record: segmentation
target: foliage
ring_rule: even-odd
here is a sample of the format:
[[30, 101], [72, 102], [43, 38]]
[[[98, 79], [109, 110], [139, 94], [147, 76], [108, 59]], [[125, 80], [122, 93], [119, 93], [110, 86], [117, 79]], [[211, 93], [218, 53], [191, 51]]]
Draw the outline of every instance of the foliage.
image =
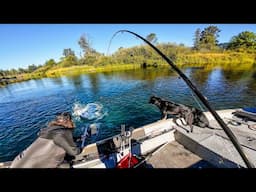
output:
[[228, 48], [228, 49], [237, 50], [252, 50], [256, 50], [256, 34], [252, 32], [246, 31], [240, 33], [236, 36], [233, 36], [229, 43]]
[[69, 55], [75, 56], [74, 50], [73, 52], [71, 49], [72, 48], [67, 48], [69, 49], [64, 49], [63, 52], [64, 57], [66, 57], [71, 56]]
[[33, 65], [29, 65], [28, 68], [27, 72], [30, 73], [34, 71], [38, 68], [36, 65], [32, 64]]
[[58, 63], [57, 67], [67, 67], [75, 65], [79, 64], [78, 63], [78, 58], [74, 55], [69, 55], [66, 57], [62, 57], [60, 62]]
[[219, 36], [220, 29], [217, 26], [211, 25], [210, 26], [206, 28], [202, 31], [200, 33], [200, 29], [197, 29], [195, 33], [194, 45], [194, 49], [204, 51], [213, 51], [217, 49], [218, 49], [218, 41], [217, 39]]
[[92, 44], [90, 39], [88, 35], [83, 34], [80, 38], [78, 42], [79, 46], [80, 46], [84, 53], [84, 57], [86, 54], [90, 54], [92, 51], [91, 43]]
[[[48, 60], [42, 65], [30, 65], [26, 68], [22, 68], [6, 70], [0, 70], [0, 79], [5, 77], [9, 78], [16, 77], [8, 83], [46, 77], [54, 77], [62, 75], [82, 73], [87, 73], [120, 70], [127, 70], [142, 67], [148, 67], [169, 66], [152, 48], [147, 45], [143, 45], [126, 48], [121, 47], [114, 53], [110, 56], [105, 56], [92, 48], [87, 36], [83, 35], [78, 42], [84, 53], [84, 55], [79, 59], [70, 48], [62, 50], [64, 57], [61, 57], [59, 63], [52, 59]], [[229, 43], [224, 43], [218, 44], [218, 33], [221, 31], [215, 26], [210, 26], [201, 31], [197, 28], [194, 38], [194, 47], [188, 47], [183, 44], [168, 43], [159, 43], [155, 45], [166, 55], [178, 65], [185, 65], [214, 66], [218, 65], [225, 66], [229, 68], [237, 68], [256, 63], [256, 59], [255, 55], [256, 51], [256, 34], [248, 31], [243, 32], [233, 37]], [[156, 43], [157, 39], [155, 34], [151, 33], [146, 37], [151, 43]]]
[[196, 50], [199, 50], [200, 42], [200, 36], [201, 32], [199, 28], [195, 31], [194, 43], [194, 47], [192, 47]]
[[147, 35], [146, 40], [148, 40], [150, 43], [155, 44], [157, 43], [157, 38], [155, 33], [149, 33], [151, 34]]

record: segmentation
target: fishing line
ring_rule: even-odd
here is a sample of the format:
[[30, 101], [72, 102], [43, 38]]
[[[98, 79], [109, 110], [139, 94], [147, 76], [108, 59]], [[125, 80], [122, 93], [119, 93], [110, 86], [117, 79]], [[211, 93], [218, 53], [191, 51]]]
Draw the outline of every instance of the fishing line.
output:
[[[112, 41], [117, 34], [121, 32], [119, 31], [117, 31], [117, 32], [113, 34], [109, 42], [107, 51], [106, 56], [109, 56], [109, 51]], [[123, 33], [122, 31], [121, 33]]]
[[190, 92], [193, 98], [194, 99], [201, 110], [201, 111], [205, 111], [204, 110], [202, 106], [196, 97], [190, 89]]

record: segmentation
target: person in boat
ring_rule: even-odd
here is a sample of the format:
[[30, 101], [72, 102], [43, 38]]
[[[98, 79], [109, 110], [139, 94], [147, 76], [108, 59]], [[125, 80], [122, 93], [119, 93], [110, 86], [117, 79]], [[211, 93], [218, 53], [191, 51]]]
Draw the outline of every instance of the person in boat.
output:
[[42, 129], [39, 133], [39, 137], [26, 149], [19, 154], [13, 161], [10, 168], [56, 168], [60, 166], [64, 162], [64, 158], [68, 156], [69, 157], [74, 157], [70, 159], [76, 160], [80, 160], [84, 157], [80, 154], [81, 150], [78, 146], [77, 148], [75, 141], [73, 137], [73, 131], [75, 127], [74, 123], [73, 123], [71, 115], [67, 112], [64, 112], [58, 115], [57, 115], [55, 119], [49, 123], [46, 128]]

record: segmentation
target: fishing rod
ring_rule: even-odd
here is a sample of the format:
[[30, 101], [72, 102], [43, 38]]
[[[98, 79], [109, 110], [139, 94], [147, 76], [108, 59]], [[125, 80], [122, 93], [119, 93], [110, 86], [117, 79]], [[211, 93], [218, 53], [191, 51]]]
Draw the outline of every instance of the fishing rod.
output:
[[230, 129], [224, 122], [216, 112], [210, 105], [208, 101], [207, 100], [195, 86], [189, 79], [174, 63], [171, 59], [170, 59], [164, 54], [156, 47], [147, 40], [141, 36], [131, 31], [127, 30], [118, 30], [113, 36], [111, 40], [115, 37], [114, 36], [118, 34], [118, 33], [125, 32], [132, 34], [141, 39], [145, 42], [157, 52], [179, 75], [186, 83], [197, 96], [202, 102], [205, 106], [211, 113], [217, 121], [227, 135], [230, 139], [232, 143], [235, 147], [238, 152], [242, 158], [244, 162], [248, 168], [254, 168], [254, 166], [249, 160], [246, 156], [242, 148], [237, 139], [233, 133]]

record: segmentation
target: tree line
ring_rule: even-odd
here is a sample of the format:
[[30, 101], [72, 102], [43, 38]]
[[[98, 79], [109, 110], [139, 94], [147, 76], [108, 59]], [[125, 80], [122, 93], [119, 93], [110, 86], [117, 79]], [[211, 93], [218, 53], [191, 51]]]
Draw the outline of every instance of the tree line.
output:
[[[79, 38], [78, 43], [82, 51], [78, 57], [71, 48], [65, 48], [63, 51], [63, 57], [61, 57], [59, 62], [57, 62], [53, 59], [48, 60], [42, 65], [31, 64], [26, 69], [22, 68], [6, 70], [0, 70], [0, 77], [19, 75], [19, 74], [34, 73], [44, 77], [44, 73], [48, 70], [56, 68], [63, 68], [73, 66], [102, 66], [110, 64], [127, 64], [146, 63], [152, 64], [161, 61], [161, 59], [148, 45], [143, 45], [126, 48], [121, 47], [114, 53], [110, 56], [106, 56], [103, 54], [98, 52], [92, 47], [92, 43], [89, 35], [84, 34]], [[195, 30], [193, 42], [193, 47], [188, 47], [183, 44], [169, 43], [158, 43], [157, 35], [154, 32], [147, 35], [146, 39], [157, 46], [164, 53], [173, 60], [176, 61], [183, 56], [187, 54], [200, 53], [220, 53], [229, 52], [252, 53], [256, 53], [256, 33], [248, 31], [244, 31], [232, 37], [229, 42], [219, 43], [218, 38], [221, 31], [217, 26], [211, 25], [202, 30], [198, 28]]]

